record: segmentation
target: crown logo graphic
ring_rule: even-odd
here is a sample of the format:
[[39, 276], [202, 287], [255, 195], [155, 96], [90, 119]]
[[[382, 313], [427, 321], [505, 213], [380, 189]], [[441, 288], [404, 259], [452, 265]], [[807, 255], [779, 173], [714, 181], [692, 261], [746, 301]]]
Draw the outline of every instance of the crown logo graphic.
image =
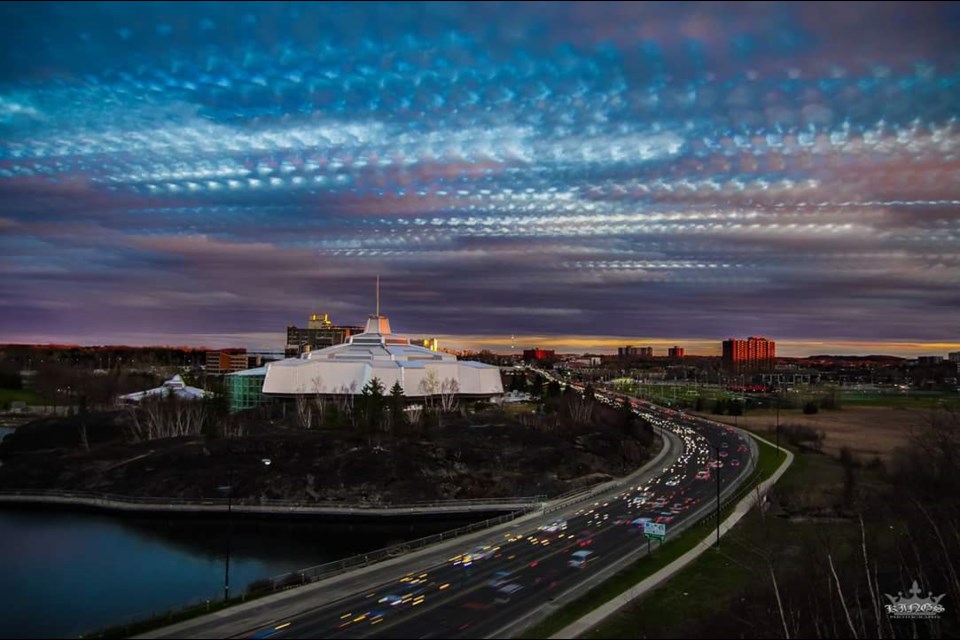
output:
[[946, 595], [933, 596], [932, 592], [928, 591], [926, 597], [920, 598], [921, 591], [918, 583], [915, 579], [910, 590], [911, 597], [906, 597], [899, 591], [896, 597], [889, 594], [884, 594], [891, 604], [884, 605], [890, 617], [923, 618], [935, 617], [944, 611], [945, 607], [939, 603]]

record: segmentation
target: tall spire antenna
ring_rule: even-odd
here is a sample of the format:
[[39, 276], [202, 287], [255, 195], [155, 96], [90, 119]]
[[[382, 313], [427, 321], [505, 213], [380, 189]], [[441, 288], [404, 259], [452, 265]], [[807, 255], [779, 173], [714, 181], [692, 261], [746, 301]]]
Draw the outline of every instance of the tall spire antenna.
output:
[[380, 317], [380, 277], [378, 273], [376, 283], [376, 316]]

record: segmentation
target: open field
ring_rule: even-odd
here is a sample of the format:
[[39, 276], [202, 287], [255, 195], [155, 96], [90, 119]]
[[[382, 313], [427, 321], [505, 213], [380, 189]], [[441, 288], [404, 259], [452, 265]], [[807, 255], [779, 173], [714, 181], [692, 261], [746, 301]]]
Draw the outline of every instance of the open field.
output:
[[36, 395], [33, 391], [16, 389], [4, 389], [0, 388], [0, 410], [8, 408], [11, 402], [18, 401], [23, 401], [29, 404], [36, 404], [37, 400]]
[[[842, 447], [847, 446], [854, 455], [866, 462], [876, 457], [888, 462], [894, 449], [906, 445], [912, 430], [924, 424], [929, 415], [929, 410], [863, 406], [831, 411], [824, 411], [811, 415], [805, 415], [799, 410], [781, 410], [780, 415], [780, 425], [804, 425], [825, 433], [826, 437], [823, 443], [823, 452], [836, 456]], [[705, 413], [697, 414], [710, 419], [743, 427], [766, 434], [774, 434], [777, 421], [776, 413], [772, 411], [757, 411], [739, 417], [721, 416]]]
[[[815, 386], [806, 387], [800, 386], [783, 394], [783, 406], [801, 406], [808, 401], [816, 401], [835, 392], [839, 406], [862, 406], [900, 408], [934, 408], [945, 405], [960, 406], [960, 393], [914, 391], [856, 391], [850, 388]], [[662, 404], [693, 407], [698, 397], [702, 398], [708, 410], [716, 401], [727, 401], [737, 399], [748, 402], [748, 412], [758, 403], [764, 406], [772, 406], [775, 401], [775, 395], [734, 392], [715, 385], [675, 384], [635, 384], [631, 382], [625, 382], [614, 386], [617, 390]]]

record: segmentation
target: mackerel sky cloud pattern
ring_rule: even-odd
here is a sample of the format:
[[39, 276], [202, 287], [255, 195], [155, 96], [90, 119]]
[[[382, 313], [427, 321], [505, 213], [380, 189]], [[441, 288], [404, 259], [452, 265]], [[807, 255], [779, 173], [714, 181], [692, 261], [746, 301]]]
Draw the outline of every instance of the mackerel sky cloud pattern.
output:
[[496, 343], [501, 335], [639, 336], [679, 340], [756, 334], [797, 341], [956, 342], [960, 315], [960, 6], [956, 3], [555, 3], [144, 3], [26, 3], [0, 5], [0, 340], [278, 345], [282, 328], [313, 311], [329, 311], [337, 322], [359, 322], [370, 311], [372, 279], [381, 272], [387, 285], [383, 301], [397, 327], [414, 333], [471, 336], [463, 344]]

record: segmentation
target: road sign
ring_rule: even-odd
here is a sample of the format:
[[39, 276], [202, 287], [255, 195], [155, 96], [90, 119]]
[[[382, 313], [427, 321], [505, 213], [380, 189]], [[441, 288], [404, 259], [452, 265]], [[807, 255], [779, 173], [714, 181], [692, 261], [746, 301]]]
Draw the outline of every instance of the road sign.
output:
[[666, 525], [662, 523], [646, 522], [644, 525], [644, 534], [649, 538], [655, 538], [661, 540], [665, 539], [666, 529]]

